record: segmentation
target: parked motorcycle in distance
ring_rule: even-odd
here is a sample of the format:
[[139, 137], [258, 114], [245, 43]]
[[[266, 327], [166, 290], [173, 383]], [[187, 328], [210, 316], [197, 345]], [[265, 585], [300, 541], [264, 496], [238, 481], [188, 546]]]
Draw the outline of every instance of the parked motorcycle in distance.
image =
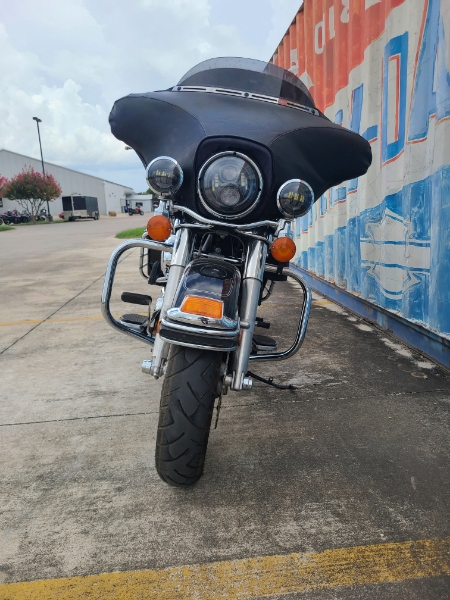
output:
[[44, 208], [42, 208], [38, 214], [36, 218], [37, 221], [46, 221], [47, 219], [47, 210]]
[[32, 220], [31, 216], [27, 210], [23, 210], [20, 214], [20, 222], [23, 223], [28, 223], [32, 221]]
[[[194, 484], [202, 475], [215, 400], [218, 412], [223, 394], [251, 389], [254, 378], [274, 386], [273, 382], [250, 371], [254, 362], [290, 359], [299, 349], [305, 336], [311, 302], [311, 290], [299, 272], [289, 266], [297, 249], [289, 234], [289, 224], [309, 211], [316, 199], [332, 186], [365, 174], [371, 162], [370, 144], [359, 135], [331, 122], [317, 109], [307, 88], [294, 74], [272, 64], [241, 58], [218, 58], [196, 65], [170, 90], [131, 95], [116, 101], [109, 118], [113, 135], [134, 149], [145, 166], [149, 187], [161, 201], [142, 238], [125, 241], [112, 254], [107, 269], [102, 296], [102, 313], [113, 328], [143, 341], [153, 349], [152, 360], [144, 360], [142, 370], [155, 378], [164, 377], [155, 455], [156, 468], [161, 478], [170, 485], [185, 487]], [[259, 305], [270, 297], [276, 282], [296, 281], [291, 293], [301, 293], [301, 306], [295, 338], [288, 350], [278, 351], [277, 340], [255, 333], [255, 327], [270, 325], [256, 314]], [[118, 320], [111, 314], [110, 299], [117, 265], [122, 254], [131, 248], [140, 248], [139, 272], [149, 282], [163, 289], [153, 308], [151, 296], [124, 291], [122, 301], [146, 307], [146, 314], [125, 314]]]
[[0, 215], [0, 225], [11, 225], [12, 223], [12, 218], [10, 214], [7, 214], [11, 212], [10, 211], [6, 211], [6, 212]]
[[135, 214], [144, 215], [144, 211], [141, 209], [142, 208], [138, 206], [134, 208], [129, 207], [128, 210], [129, 217]]
[[20, 223], [20, 215], [16, 209], [7, 211], [1, 215], [0, 214], [1, 221], [0, 225], [1, 224], [10, 225], [15, 225]]

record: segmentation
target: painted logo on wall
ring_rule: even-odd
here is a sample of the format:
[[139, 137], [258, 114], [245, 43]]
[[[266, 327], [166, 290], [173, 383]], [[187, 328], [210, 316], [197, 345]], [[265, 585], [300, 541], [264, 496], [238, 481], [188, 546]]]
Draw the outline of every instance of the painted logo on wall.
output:
[[367, 175], [332, 188], [317, 201], [310, 213], [298, 221], [295, 228], [299, 265], [349, 291], [446, 336], [450, 336], [450, 129], [450, 4], [445, 0], [306, 0], [304, 5], [276, 53], [275, 62], [298, 73], [309, 88], [317, 104], [331, 120], [360, 134], [371, 143], [374, 159]]

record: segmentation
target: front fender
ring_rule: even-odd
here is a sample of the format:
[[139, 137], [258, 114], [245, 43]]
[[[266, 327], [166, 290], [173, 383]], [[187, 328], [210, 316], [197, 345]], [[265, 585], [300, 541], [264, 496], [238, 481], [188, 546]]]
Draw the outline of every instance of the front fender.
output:
[[[240, 271], [234, 266], [219, 258], [201, 258], [193, 261], [188, 265], [179, 284], [173, 305], [168, 311], [161, 324], [160, 335], [167, 341], [182, 345], [219, 350], [234, 350], [237, 346], [239, 334], [239, 298], [241, 279]], [[189, 296], [193, 296], [217, 300], [222, 302], [222, 318], [214, 318], [200, 314], [193, 314], [182, 310], [184, 300]]]

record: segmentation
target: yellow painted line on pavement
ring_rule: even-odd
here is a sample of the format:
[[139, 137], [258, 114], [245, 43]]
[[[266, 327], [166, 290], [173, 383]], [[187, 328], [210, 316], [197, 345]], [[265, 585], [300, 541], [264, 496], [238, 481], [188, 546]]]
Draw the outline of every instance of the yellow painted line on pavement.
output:
[[[93, 316], [82, 317], [66, 318], [52, 318], [45, 320], [39, 319], [33, 320], [29, 320], [6, 322], [0, 322], [0, 327], [14, 326], [21, 325], [30, 325], [44, 323], [42, 324], [51, 323], [60, 323], [84, 321], [94, 321], [103, 319], [102, 315], [97, 315]], [[112, 315], [117, 318], [121, 315]]]
[[13, 322], [0, 322], [0, 326], [5, 326], [24, 325], [28, 325], [37, 324], [42, 322], [43, 321], [39, 319], [35, 319], [35, 320], [12, 321]]
[[348, 586], [385, 583], [450, 574], [450, 538], [445, 538], [335, 549], [317, 553], [292, 554], [283, 556], [269, 556], [196, 565], [188, 565], [163, 569], [112, 573], [59, 579], [0, 585], [0, 600], [46, 600], [56, 598], [60, 600], [102, 600], [106, 598], [121, 600], [235, 600]]

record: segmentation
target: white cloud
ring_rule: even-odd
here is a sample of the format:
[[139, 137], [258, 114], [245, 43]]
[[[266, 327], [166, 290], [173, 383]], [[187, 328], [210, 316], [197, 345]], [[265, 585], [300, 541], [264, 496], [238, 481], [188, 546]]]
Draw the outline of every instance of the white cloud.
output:
[[170, 12], [172, 16], [178, 20], [188, 18], [192, 15], [195, 15], [197, 23], [200, 27], [208, 26], [209, 22], [210, 8], [210, 3], [206, 0], [140, 0], [140, 4], [147, 9], [153, 11], [160, 9], [164, 11]]
[[221, 0], [83, 0], [23, 0], [15, 2], [0, 0], [0, 146], [37, 158], [40, 154], [33, 115], [42, 119], [41, 130], [45, 160], [80, 169], [143, 189], [145, 185], [143, 169], [133, 152], [124, 152], [123, 145], [110, 134], [108, 115], [114, 101], [125, 94], [166, 88], [176, 83], [185, 72], [202, 60], [216, 56], [245, 56], [266, 59], [270, 57], [298, 7], [298, 0], [260, 0], [228, 0], [226, 12]]
[[272, 12], [272, 27], [267, 41], [272, 48], [272, 53], [273, 53], [296, 15], [300, 7], [303, 3], [303, 0], [270, 0], [273, 11]]

